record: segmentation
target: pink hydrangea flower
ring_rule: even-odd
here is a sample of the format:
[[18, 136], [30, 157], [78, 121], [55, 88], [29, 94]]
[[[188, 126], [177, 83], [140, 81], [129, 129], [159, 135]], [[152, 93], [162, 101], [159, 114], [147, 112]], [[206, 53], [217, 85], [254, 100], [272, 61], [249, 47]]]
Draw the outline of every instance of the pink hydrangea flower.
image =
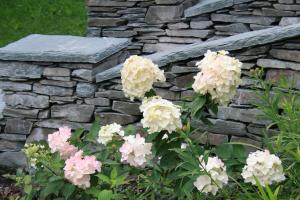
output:
[[83, 152], [82, 151], [78, 151], [75, 155], [66, 160], [64, 170], [65, 174], [65, 178], [71, 182], [73, 184], [81, 188], [85, 189], [90, 187], [90, 175], [95, 173], [96, 171], [100, 172], [101, 170], [101, 166], [102, 166], [101, 162], [97, 161], [95, 156], [82, 156]]
[[67, 159], [71, 156], [75, 154], [78, 150], [75, 146], [68, 143], [68, 140], [71, 136], [71, 129], [67, 127], [63, 127], [58, 129], [60, 130], [52, 134], [48, 135], [48, 143], [52, 153], [57, 152], [59, 152], [62, 159], [66, 160]]
[[145, 143], [145, 139], [138, 134], [135, 136], [131, 135], [126, 137], [124, 137], [125, 143], [121, 146], [120, 151], [122, 155], [121, 159], [122, 163], [124, 161], [128, 163], [130, 165], [136, 167], [144, 167], [148, 158], [149, 159], [152, 153], [151, 150], [152, 144], [150, 143]]

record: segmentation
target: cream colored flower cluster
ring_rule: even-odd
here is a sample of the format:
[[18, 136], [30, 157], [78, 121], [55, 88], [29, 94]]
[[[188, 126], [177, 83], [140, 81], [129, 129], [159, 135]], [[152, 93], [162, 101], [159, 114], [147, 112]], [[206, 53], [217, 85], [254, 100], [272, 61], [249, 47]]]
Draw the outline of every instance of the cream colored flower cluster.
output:
[[44, 146], [45, 145], [39, 144], [29, 143], [24, 145], [24, 149], [22, 150], [28, 159], [29, 163], [29, 164], [32, 168], [36, 168], [39, 160], [42, 158], [43, 159], [50, 159], [50, 153], [49, 149]]
[[125, 62], [123, 67], [121, 71], [122, 84], [124, 95], [132, 100], [135, 98], [143, 98], [146, 92], [150, 91], [154, 82], [158, 81], [162, 82], [166, 80], [163, 71], [159, 69], [157, 65], [156, 65], [149, 59], [134, 55], [134, 56], [129, 57]]
[[246, 183], [249, 182], [253, 184], [253, 185], [257, 185], [254, 177], [256, 177], [262, 186], [268, 185], [285, 180], [285, 178], [281, 161], [276, 155], [272, 154], [267, 150], [263, 151], [257, 151], [249, 154], [248, 158], [247, 159], [247, 164], [243, 169], [242, 175]]
[[171, 102], [167, 100], [165, 100], [158, 96], [157, 96], [149, 98], [145, 98], [141, 106], [140, 107], [141, 112], [143, 112], [143, 118], [141, 122], [144, 128], [149, 128], [148, 132], [150, 133], [159, 132], [163, 130], [167, 130], [170, 134], [171, 133], [177, 129], [182, 127], [180, 108]]
[[2, 90], [0, 88], [0, 118], [4, 117], [3, 116], [3, 111], [6, 105], [4, 99], [4, 95]]
[[122, 129], [121, 125], [117, 124], [118, 123], [114, 123], [112, 124], [106, 125], [101, 127], [101, 128], [98, 135], [98, 140], [97, 140], [100, 144], [104, 144], [105, 146], [108, 142], [112, 141], [114, 135], [117, 134], [122, 137], [124, 136], [124, 131]]
[[95, 156], [83, 156], [83, 152], [81, 150], [77, 152], [77, 153], [66, 160], [64, 170], [65, 174], [65, 178], [75, 185], [81, 188], [85, 189], [90, 187], [90, 175], [95, 173], [96, 171], [100, 172], [101, 170], [101, 166], [102, 166], [101, 162], [97, 161]]
[[121, 146], [120, 151], [122, 155], [121, 160], [122, 162], [126, 162], [130, 165], [136, 167], [144, 167], [146, 164], [147, 160], [152, 154], [151, 150], [152, 144], [150, 143], [145, 143], [145, 138], [141, 137], [138, 133], [136, 136], [132, 135], [125, 137], [124, 136], [125, 143]]
[[227, 56], [228, 52], [224, 51], [214, 52], [208, 51], [205, 55], [204, 59], [197, 63], [196, 64], [201, 71], [194, 77], [195, 81], [192, 87], [193, 87], [194, 91], [204, 95], [206, 94], [210, 94], [213, 100], [222, 105], [227, 104], [234, 96], [237, 88], [241, 81], [240, 77], [241, 75], [241, 69], [242, 63], [238, 60], [234, 58]]
[[228, 176], [226, 172], [226, 167], [222, 161], [217, 157], [209, 157], [207, 163], [205, 163], [202, 156], [201, 157], [200, 155], [199, 160], [201, 164], [200, 167], [202, 171], [206, 171], [210, 175], [200, 175], [194, 183], [194, 185], [200, 192], [207, 193], [211, 193], [215, 196], [219, 188], [221, 188], [228, 183]]

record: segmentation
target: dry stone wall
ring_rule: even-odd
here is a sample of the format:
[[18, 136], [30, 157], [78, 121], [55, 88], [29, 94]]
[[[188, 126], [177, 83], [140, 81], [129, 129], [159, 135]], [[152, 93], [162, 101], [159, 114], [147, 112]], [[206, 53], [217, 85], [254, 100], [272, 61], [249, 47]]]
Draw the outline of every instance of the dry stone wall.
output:
[[276, 26], [282, 26], [299, 23], [300, 21], [300, 0], [195, 0], [135, 0], [131, 1], [125, 0], [87, 0], [88, 18], [88, 36], [103, 37], [124, 37], [132, 39], [132, 43], [129, 47], [130, 54], [146, 54], [173, 49], [188, 44], [213, 40], [251, 31], [259, 30]]
[[0, 119], [0, 166], [16, 167], [24, 165], [25, 159], [23, 155], [20, 151], [26, 142], [46, 139], [48, 134], [53, 132], [58, 128], [62, 126], [68, 126], [74, 129], [80, 127], [89, 128], [94, 118], [94, 113], [111, 106], [111, 101], [108, 97], [99, 97], [95, 95], [98, 89], [95, 81], [94, 74], [102, 71], [124, 61], [128, 54], [126, 50], [128, 43], [128, 39], [103, 38], [87, 38], [68, 36], [57, 36], [31, 35], [27, 37], [0, 49], [0, 87], [5, 93], [4, 99], [6, 103], [6, 107], [3, 113], [4, 118]]

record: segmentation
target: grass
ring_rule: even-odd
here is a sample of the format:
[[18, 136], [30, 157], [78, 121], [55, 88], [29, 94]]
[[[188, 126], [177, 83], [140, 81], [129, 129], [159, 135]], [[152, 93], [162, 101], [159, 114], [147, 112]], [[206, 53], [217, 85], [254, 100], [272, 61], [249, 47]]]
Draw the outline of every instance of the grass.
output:
[[76, 35], [80, 36], [85, 35], [86, 27], [86, 19], [85, 0], [0, 0], [0, 47], [33, 33], [44, 34], [53, 34]]

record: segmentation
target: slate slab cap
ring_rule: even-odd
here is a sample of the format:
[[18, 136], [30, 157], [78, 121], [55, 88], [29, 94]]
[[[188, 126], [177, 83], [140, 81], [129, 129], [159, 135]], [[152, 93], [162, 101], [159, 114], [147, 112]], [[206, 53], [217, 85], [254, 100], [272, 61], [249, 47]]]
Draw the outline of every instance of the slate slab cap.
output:
[[0, 60], [34, 61], [53, 62], [70, 62], [93, 63], [97, 63], [102, 60], [127, 47], [129, 43], [129, 40], [124, 38], [93, 38], [74, 36], [50, 35], [46, 35], [32, 34], [22, 39], [12, 43], [0, 49]]

